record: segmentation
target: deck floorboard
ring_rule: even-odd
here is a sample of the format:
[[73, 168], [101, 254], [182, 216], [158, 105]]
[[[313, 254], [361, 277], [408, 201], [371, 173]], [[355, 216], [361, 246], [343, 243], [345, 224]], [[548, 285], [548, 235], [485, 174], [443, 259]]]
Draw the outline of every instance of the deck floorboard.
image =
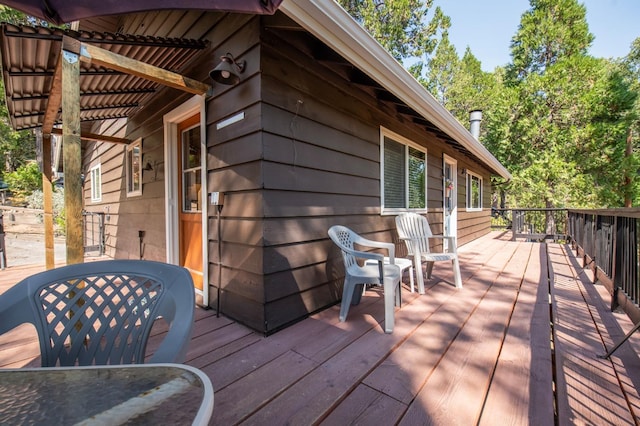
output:
[[[479, 424], [483, 425], [574, 424], [638, 424], [640, 408], [640, 334], [633, 336], [608, 360], [598, 359], [634, 325], [624, 314], [609, 312], [610, 300], [603, 285], [593, 284], [591, 276], [567, 245], [510, 241], [510, 234], [494, 232], [459, 248], [464, 289], [455, 289], [449, 264], [436, 263], [431, 280], [425, 280], [426, 294], [409, 293], [407, 278], [403, 287], [402, 306], [396, 309], [394, 334], [385, 335], [383, 296], [378, 288], [367, 289], [360, 304], [351, 307], [346, 323], [338, 322], [339, 305], [333, 306], [270, 336], [265, 337], [211, 310], [198, 309], [186, 362], [209, 374], [215, 389], [215, 407], [211, 424], [294, 424], [298, 425], [393, 424]], [[27, 325], [0, 336], [0, 368], [37, 366], [39, 353], [36, 335]], [[0, 274], [0, 294], [22, 278], [43, 268], [8, 268]], [[161, 341], [166, 329], [155, 327], [147, 349], [150, 355]]]

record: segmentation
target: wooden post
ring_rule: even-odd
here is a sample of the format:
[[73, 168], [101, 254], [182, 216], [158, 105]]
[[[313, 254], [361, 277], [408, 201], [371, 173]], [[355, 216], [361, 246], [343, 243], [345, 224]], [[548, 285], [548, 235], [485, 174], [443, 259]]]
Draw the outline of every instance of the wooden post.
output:
[[54, 232], [53, 209], [51, 153], [51, 135], [47, 134], [43, 136], [42, 132], [37, 132], [36, 135], [42, 148], [42, 174], [43, 196], [43, 211], [45, 254], [45, 266], [47, 270], [55, 268]]
[[62, 111], [63, 133], [63, 155], [65, 190], [66, 245], [66, 252], [67, 264], [82, 263], [84, 259], [82, 218], [82, 205], [81, 162], [82, 164], [81, 149], [80, 108], [80, 73], [79, 42], [64, 36], [63, 40], [62, 63]]

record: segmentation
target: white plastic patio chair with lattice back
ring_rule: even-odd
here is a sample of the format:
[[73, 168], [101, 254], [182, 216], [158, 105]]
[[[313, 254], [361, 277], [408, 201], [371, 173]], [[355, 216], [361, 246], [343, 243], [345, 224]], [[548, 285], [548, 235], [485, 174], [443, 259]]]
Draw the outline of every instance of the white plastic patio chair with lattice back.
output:
[[[385, 313], [385, 333], [392, 333], [394, 328], [394, 305], [400, 305], [401, 290], [400, 286], [401, 272], [399, 266], [394, 264], [395, 254], [395, 247], [393, 243], [375, 241], [364, 238], [345, 226], [335, 225], [330, 228], [328, 232], [331, 239], [341, 250], [345, 268], [345, 278], [339, 320], [345, 322], [352, 300], [355, 305], [359, 302], [365, 283], [383, 286]], [[388, 259], [385, 263], [385, 256], [380, 253], [356, 250], [356, 245], [363, 248], [371, 248], [386, 249], [388, 253]], [[357, 259], [368, 259], [377, 261], [376, 264], [360, 264]]]
[[70, 265], [46, 271], [27, 277], [0, 296], [0, 335], [24, 323], [33, 323], [38, 334], [42, 367], [144, 363], [147, 343], [154, 321], [160, 319], [168, 325], [168, 332], [148, 362], [153, 363], [183, 362], [191, 335], [195, 312], [195, 298], [192, 278], [187, 270], [179, 266], [159, 262], [139, 260], [109, 260]]
[[[432, 270], [434, 262], [443, 261], [451, 261], [453, 268], [455, 286], [462, 289], [462, 284], [455, 236], [433, 235], [427, 219], [422, 215], [415, 213], [402, 213], [395, 218], [398, 235], [405, 242], [409, 256], [414, 258], [414, 268], [416, 272], [418, 284], [418, 290], [421, 295], [425, 293], [423, 273], [422, 272], [422, 261], [427, 261], [427, 278], [431, 277]], [[445, 245], [443, 244], [443, 252], [432, 252], [430, 245], [430, 241], [436, 239], [447, 240], [446, 251], [444, 251]]]

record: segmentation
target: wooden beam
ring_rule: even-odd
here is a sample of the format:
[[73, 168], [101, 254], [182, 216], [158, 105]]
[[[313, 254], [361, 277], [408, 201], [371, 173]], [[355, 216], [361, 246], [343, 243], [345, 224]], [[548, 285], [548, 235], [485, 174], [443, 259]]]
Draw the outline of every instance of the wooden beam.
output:
[[94, 65], [101, 66], [139, 77], [190, 93], [200, 95], [206, 94], [211, 88], [211, 86], [201, 82], [161, 68], [148, 64], [144, 62], [129, 58], [89, 44], [84, 43], [80, 43], [80, 57], [82, 61], [90, 63]]
[[62, 56], [61, 54], [55, 69], [52, 85], [43, 121], [42, 130], [44, 135], [50, 134], [56, 120], [62, 101]]
[[[129, 139], [116, 137], [84, 132], [80, 134], [80, 138], [84, 140], [97, 141], [107, 142], [121, 144], [128, 144], [132, 141]], [[51, 130], [51, 134], [56, 135], [62, 135], [62, 129], [55, 128]]]
[[67, 50], [62, 50], [62, 86], [63, 158], [65, 178], [65, 189], [64, 193], [65, 203], [66, 237], [66, 256], [67, 264], [83, 263], [84, 259], [82, 210], [83, 200], [82, 195], [81, 166], [82, 162], [80, 133], [80, 64], [79, 55]]
[[42, 168], [43, 198], [43, 210], [45, 257], [45, 267], [47, 270], [55, 268], [54, 231], [52, 189], [51, 182], [52, 178], [51, 155], [51, 132], [55, 123], [62, 101], [62, 54], [56, 65], [51, 88], [48, 99], [42, 126], [42, 132], [37, 135], [41, 139], [42, 145]]
[[44, 232], [45, 254], [45, 266], [47, 270], [55, 268], [54, 232], [54, 220], [52, 194], [53, 191], [52, 186], [51, 148], [51, 134], [44, 135], [39, 128], [36, 132], [36, 137], [42, 148], [42, 173], [43, 195], [43, 214]]

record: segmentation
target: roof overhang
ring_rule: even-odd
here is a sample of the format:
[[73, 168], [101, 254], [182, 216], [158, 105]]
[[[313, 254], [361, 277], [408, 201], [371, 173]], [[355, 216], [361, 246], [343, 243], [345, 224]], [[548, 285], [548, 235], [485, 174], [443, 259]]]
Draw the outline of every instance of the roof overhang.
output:
[[415, 111], [432, 123], [484, 163], [498, 175], [506, 179], [512, 179], [509, 171], [464, 127], [397, 61], [374, 39], [343, 9], [333, 1], [319, 0], [284, 0], [279, 9], [300, 25], [368, 75], [380, 85], [391, 92]]
[[27, 14], [57, 24], [62, 24], [98, 16], [116, 15], [132, 13], [174, 9], [181, 10], [196, 10], [243, 13], [260, 14], [274, 14], [282, 0], [102, 0], [98, 1], [92, 0], [2, 0], [2, 3]]
[[201, 94], [207, 91], [209, 86], [179, 74], [208, 44], [203, 40], [174, 39], [109, 33], [81, 32], [43, 27], [18, 26], [10, 24], [3, 24], [0, 28], [0, 48], [2, 52], [2, 68], [7, 106], [12, 127], [17, 130], [37, 128], [41, 127], [48, 133], [53, 126], [61, 123], [60, 96], [61, 89], [60, 74], [61, 55], [70, 51], [78, 55], [81, 62], [79, 82], [80, 86], [80, 120], [85, 123], [129, 117], [144, 106], [160, 87], [171, 87], [191, 93]]

